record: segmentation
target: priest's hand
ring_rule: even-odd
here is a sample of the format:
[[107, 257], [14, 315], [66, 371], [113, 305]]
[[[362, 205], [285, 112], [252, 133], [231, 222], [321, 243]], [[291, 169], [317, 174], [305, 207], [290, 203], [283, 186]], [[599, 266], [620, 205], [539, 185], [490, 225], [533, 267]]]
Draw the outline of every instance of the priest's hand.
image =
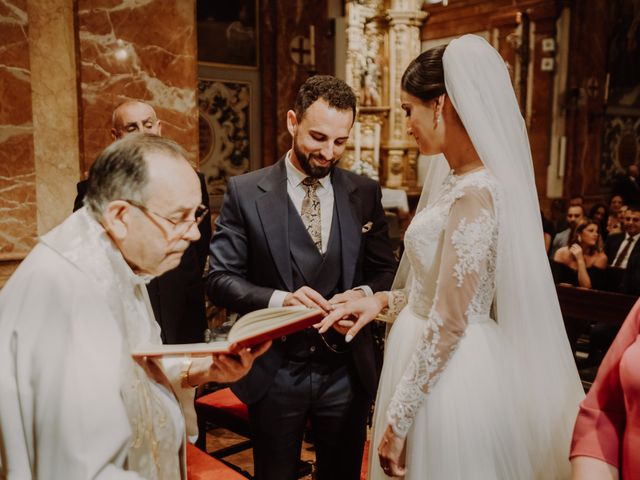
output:
[[406, 440], [396, 435], [389, 425], [384, 433], [378, 448], [378, 453], [380, 465], [385, 474], [390, 477], [401, 477], [406, 474], [405, 459], [405, 450]]
[[249, 348], [237, 349], [235, 345], [231, 345], [231, 350], [237, 353], [230, 355], [221, 354], [206, 358], [198, 358], [193, 361], [188, 371], [187, 382], [190, 386], [195, 387], [208, 382], [225, 383], [232, 383], [244, 377], [250, 370], [255, 359], [267, 351], [271, 345], [270, 341]]
[[351, 301], [338, 306], [318, 324], [314, 325], [319, 331], [319, 333], [324, 333], [335, 324], [346, 329], [345, 336], [345, 341], [350, 342], [353, 338], [365, 325], [374, 320], [381, 310], [387, 306], [388, 302], [388, 296], [384, 293], [380, 292], [370, 297], [366, 297]]

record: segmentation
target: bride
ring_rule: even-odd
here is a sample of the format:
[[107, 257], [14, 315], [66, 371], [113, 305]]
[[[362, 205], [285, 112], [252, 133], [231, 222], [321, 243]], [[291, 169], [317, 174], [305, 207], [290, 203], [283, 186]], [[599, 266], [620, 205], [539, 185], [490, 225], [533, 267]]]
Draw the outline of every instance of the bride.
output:
[[386, 343], [385, 359], [377, 397], [372, 445], [378, 448], [379, 463], [370, 458], [369, 479], [397, 476], [422, 480], [491, 479], [516, 480], [525, 479], [548, 480], [568, 478], [570, 471], [568, 453], [573, 423], [583, 393], [566, 336], [550, 269], [546, 257], [528, 138], [506, 67], [498, 53], [482, 38], [468, 34], [444, 46], [425, 51], [410, 64], [402, 78], [402, 107], [407, 114], [408, 131], [415, 139], [422, 154], [443, 154], [449, 166], [436, 193], [424, 191], [420, 202], [427, 206], [416, 214], [405, 235], [407, 274], [402, 264], [394, 290], [339, 305], [318, 327], [323, 332], [336, 322], [347, 329], [347, 342], [380, 313], [395, 320]]

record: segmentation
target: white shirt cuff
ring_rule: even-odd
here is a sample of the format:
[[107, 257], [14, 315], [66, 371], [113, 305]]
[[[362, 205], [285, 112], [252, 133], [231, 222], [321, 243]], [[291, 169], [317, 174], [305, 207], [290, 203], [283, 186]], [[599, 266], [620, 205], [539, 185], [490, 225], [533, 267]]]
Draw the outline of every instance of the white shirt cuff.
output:
[[282, 307], [285, 299], [289, 292], [285, 291], [278, 290], [274, 290], [273, 294], [272, 295], [269, 300], [268, 305], [269, 308], [278, 307]]
[[366, 297], [374, 296], [372, 295], [374, 294], [371, 288], [367, 285], [362, 285], [360, 286], [355, 287], [351, 290], [360, 290], [364, 292]]

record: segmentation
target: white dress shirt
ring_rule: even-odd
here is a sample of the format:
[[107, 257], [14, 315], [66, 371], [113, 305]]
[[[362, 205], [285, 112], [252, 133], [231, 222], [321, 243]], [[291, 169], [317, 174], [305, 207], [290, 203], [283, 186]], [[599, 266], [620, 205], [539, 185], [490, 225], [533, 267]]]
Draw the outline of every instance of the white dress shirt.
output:
[[626, 269], [628, 262], [630, 256], [634, 248], [636, 243], [640, 237], [640, 234], [637, 234], [631, 238], [629, 234], [625, 234], [625, 238], [621, 244], [617, 252], [613, 262], [610, 264], [614, 265], [618, 259], [618, 257], [622, 252], [626, 246], [627, 242], [630, 240], [631, 244], [627, 251], [626, 255], [619, 265], [619, 268]]

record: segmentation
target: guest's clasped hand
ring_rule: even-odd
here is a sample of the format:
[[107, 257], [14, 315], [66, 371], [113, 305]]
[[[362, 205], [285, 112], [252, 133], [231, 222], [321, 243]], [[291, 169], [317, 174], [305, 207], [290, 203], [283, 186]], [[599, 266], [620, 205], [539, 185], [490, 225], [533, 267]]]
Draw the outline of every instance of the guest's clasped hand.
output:
[[570, 252], [577, 261], [583, 258], [583, 251], [580, 245], [576, 243], [573, 243], [569, 249]]

